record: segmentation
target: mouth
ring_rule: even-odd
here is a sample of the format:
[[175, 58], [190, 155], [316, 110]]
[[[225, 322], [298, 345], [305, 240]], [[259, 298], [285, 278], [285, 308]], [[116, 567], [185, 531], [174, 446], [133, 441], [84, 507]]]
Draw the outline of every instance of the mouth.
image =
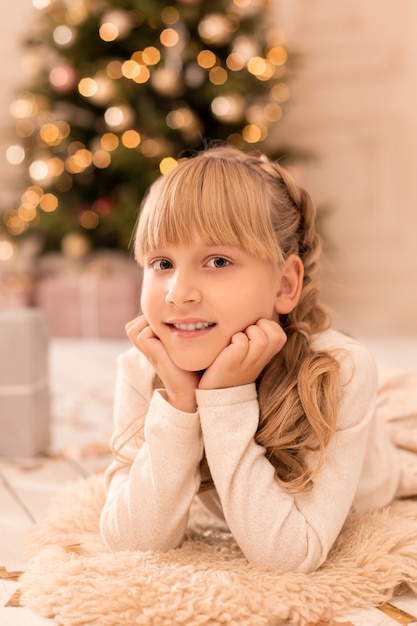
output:
[[200, 331], [205, 330], [214, 326], [214, 323], [206, 322], [197, 322], [193, 323], [171, 323], [167, 325], [177, 330], [184, 331]]

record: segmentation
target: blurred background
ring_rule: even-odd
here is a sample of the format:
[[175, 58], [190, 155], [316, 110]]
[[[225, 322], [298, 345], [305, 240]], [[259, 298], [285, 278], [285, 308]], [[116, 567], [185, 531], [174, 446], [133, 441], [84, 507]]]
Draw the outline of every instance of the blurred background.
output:
[[417, 334], [416, 243], [417, 84], [416, 57], [417, 4], [412, 0], [336, 3], [329, 0], [176, 0], [170, 3], [149, 0], [14, 0], [3, 17], [0, 51], [0, 308], [37, 305], [47, 310], [53, 336], [122, 337], [124, 323], [137, 311], [140, 277], [130, 257], [129, 241], [136, 217], [136, 207], [146, 186], [162, 171], [166, 171], [185, 150], [199, 148], [204, 139], [224, 139], [246, 150], [260, 149], [281, 160], [311, 192], [317, 204], [324, 251], [321, 273], [324, 298], [334, 312], [336, 326], [348, 333], [371, 336], [413, 336]]

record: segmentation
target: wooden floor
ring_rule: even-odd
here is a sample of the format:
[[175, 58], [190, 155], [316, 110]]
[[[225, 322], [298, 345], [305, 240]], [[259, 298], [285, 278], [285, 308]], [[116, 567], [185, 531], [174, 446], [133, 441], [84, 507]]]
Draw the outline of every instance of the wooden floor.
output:
[[0, 457], [0, 626], [28, 626], [53, 625], [55, 621], [43, 619], [24, 607], [4, 606], [13, 601], [13, 597], [19, 586], [18, 581], [4, 579], [6, 572], [18, 572], [24, 569], [24, 548], [26, 535], [34, 525], [45, 516], [51, 500], [64, 484], [103, 470], [109, 461], [108, 442], [112, 427], [112, 409], [116, 356], [130, 344], [126, 341], [65, 340], [53, 339], [50, 346], [51, 433], [52, 443], [48, 457], [17, 459]]
[[[27, 533], [47, 512], [51, 497], [66, 483], [102, 470], [108, 463], [107, 445], [112, 426], [112, 405], [115, 371], [115, 357], [129, 344], [125, 341], [65, 340], [53, 339], [50, 348], [50, 377], [52, 418], [51, 422], [52, 444], [48, 457], [22, 459], [0, 458], [0, 626], [52, 626], [56, 621], [42, 618], [24, 607], [5, 606], [13, 603], [19, 586], [18, 580], [13, 578], [13, 573], [25, 569], [24, 546]], [[400, 340], [368, 340], [368, 345], [378, 359], [392, 365], [417, 371], [417, 338]], [[376, 608], [337, 617], [342, 621], [350, 620], [355, 626], [392, 626], [398, 623]], [[410, 594], [394, 600], [397, 606], [417, 617], [417, 599]]]

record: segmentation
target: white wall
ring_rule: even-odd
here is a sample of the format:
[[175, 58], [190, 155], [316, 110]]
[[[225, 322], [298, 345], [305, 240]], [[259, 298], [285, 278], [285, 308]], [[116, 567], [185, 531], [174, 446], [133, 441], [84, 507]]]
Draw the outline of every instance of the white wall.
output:
[[413, 0], [351, 0], [344, 2], [329, 0], [278, 0], [278, 17], [289, 46], [301, 56], [292, 84], [292, 96], [286, 117], [277, 129], [278, 136], [291, 144], [311, 150], [316, 156], [316, 161], [301, 166], [302, 179], [320, 206], [325, 205], [331, 210], [327, 223], [327, 237], [333, 247], [323, 265], [324, 291], [328, 303], [333, 307], [338, 325], [352, 332], [361, 331], [384, 335], [388, 333], [417, 333], [417, 35], [417, 2]]

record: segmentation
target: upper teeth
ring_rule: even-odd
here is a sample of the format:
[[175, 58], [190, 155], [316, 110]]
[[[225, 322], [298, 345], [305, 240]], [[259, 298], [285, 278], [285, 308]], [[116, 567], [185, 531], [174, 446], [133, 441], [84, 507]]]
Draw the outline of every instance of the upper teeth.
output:
[[175, 328], [182, 330], [190, 331], [195, 330], [200, 330], [208, 327], [212, 325], [213, 324], [209, 323], [198, 322], [196, 323], [179, 324], [175, 323], [173, 324]]

